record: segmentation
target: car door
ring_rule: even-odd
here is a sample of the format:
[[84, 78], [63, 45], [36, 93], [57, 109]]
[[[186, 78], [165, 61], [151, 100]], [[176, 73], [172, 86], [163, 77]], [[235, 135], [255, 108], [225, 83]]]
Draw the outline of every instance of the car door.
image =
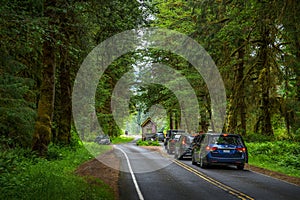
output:
[[206, 148], [209, 143], [210, 135], [205, 135], [199, 143], [199, 161], [200, 163], [200, 158], [204, 158], [205, 157], [207, 153]]
[[193, 152], [195, 161], [198, 162], [200, 161], [200, 152], [201, 146], [203, 146], [202, 144], [203, 140], [207, 137], [205, 137], [206, 135], [204, 134], [200, 136], [196, 142], [196, 144], [194, 146]]

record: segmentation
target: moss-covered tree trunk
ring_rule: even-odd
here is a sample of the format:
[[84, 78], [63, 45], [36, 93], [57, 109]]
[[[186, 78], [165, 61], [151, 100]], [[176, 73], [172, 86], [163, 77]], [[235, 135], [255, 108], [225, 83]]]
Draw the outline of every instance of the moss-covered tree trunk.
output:
[[43, 51], [43, 55], [44, 59], [43, 64], [44, 64], [43, 69], [43, 78], [41, 87], [40, 92], [40, 97], [38, 105], [38, 116], [36, 121], [34, 130], [33, 139], [32, 150], [37, 151], [42, 157], [47, 151], [47, 147], [50, 142], [51, 136], [51, 124], [53, 112], [54, 102], [54, 95], [55, 83], [54, 79], [55, 75], [55, 51], [52, 46], [51, 42], [46, 40], [44, 44]]
[[69, 145], [71, 138], [71, 132], [70, 134], [71, 129], [72, 109], [71, 95], [72, 91], [71, 79], [70, 75], [70, 71], [72, 67], [72, 59], [70, 55], [69, 48], [71, 44], [70, 38], [72, 38], [72, 35], [76, 35], [76, 28], [73, 28], [71, 24], [76, 22], [75, 15], [71, 9], [69, 9], [67, 5], [63, 5], [67, 11], [66, 13], [60, 12], [57, 17], [60, 19], [61, 24], [59, 25], [60, 31], [62, 34], [60, 40], [62, 41], [62, 45], [60, 45], [60, 62], [59, 71], [60, 97], [58, 100], [60, 109], [58, 113], [59, 113], [59, 119], [56, 123], [58, 124], [58, 128], [56, 138], [56, 143], [64, 145]]
[[55, 60], [55, 52], [56, 52], [53, 39], [54, 37], [52, 30], [54, 24], [53, 20], [55, 16], [54, 15], [51, 9], [56, 5], [56, 1], [45, 1], [44, 6], [45, 10], [44, 15], [45, 17], [49, 17], [49, 22], [48, 27], [50, 31], [46, 33], [46, 37], [44, 38], [43, 49], [43, 59], [42, 82], [40, 90], [40, 96], [38, 104], [38, 114], [34, 129], [32, 146], [32, 150], [37, 152], [41, 156], [45, 156], [47, 152], [48, 146], [51, 140], [51, 131], [52, 125], [51, 125], [53, 114], [54, 103], [55, 89], [55, 69], [56, 65]]
[[[244, 61], [243, 63], [245, 52], [244, 48], [240, 48], [237, 52], [238, 53], [237, 58], [238, 62], [239, 62], [236, 66], [234, 76], [234, 80], [232, 88], [233, 93], [230, 100], [230, 105], [228, 117], [228, 123], [227, 132], [235, 133], [239, 131], [240, 134], [245, 134], [246, 132], [246, 105], [244, 100], [245, 96], [244, 87]], [[238, 118], [240, 115], [240, 119], [241, 125], [239, 129], [237, 129], [238, 125]], [[242, 45], [241, 41], [238, 45]]]
[[238, 52], [238, 56], [239, 64], [238, 73], [239, 87], [237, 91], [238, 91], [239, 95], [238, 104], [240, 119], [241, 126], [240, 126], [239, 130], [241, 135], [246, 135], [246, 109], [245, 96], [244, 77], [244, 60], [245, 52], [244, 48], [241, 48]]
[[261, 41], [260, 50], [258, 54], [258, 57], [261, 68], [259, 79], [261, 87], [261, 105], [260, 103], [261, 114], [262, 124], [261, 129], [261, 133], [265, 135], [273, 135], [273, 132], [271, 120], [271, 103], [270, 99], [271, 87], [271, 75], [270, 70], [271, 64], [270, 57], [271, 49], [268, 49], [269, 44], [271, 43], [270, 38], [270, 30], [267, 24], [261, 24]]
[[69, 63], [67, 59], [68, 58], [65, 58], [63, 63], [61, 64], [59, 81], [60, 79], [60, 95], [61, 93], [60, 100], [60, 114], [58, 124], [57, 142], [64, 145], [68, 145], [70, 143], [71, 135], [70, 133], [71, 129], [71, 123], [72, 109], [71, 104], [72, 106], [71, 99], [71, 89], [70, 70], [70, 66], [67, 64]]

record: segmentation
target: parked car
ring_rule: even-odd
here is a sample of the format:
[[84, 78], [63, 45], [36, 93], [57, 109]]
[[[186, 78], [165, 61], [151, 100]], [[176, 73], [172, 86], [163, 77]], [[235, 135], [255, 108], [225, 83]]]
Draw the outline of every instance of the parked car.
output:
[[164, 133], [163, 132], [159, 132], [155, 134], [154, 139], [154, 140], [158, 141], [162, 141], [163, 143], [164, 139]]
[[108, 135], [100, 135], [96, 137], [94, 141], [95, 142], [101, 145], [108, 145], [112, 142], [111, 141]]
[[199, 142], [203, 134], [203, 133], [199, 134], [198, 134], [194, 136], [191, 146], [192, 150], [194, 149], [194, 148]]
[[248, 157], [247, 148], [241, 136], [236, 134], [226, 134], [210, 133], [206, 133], [201, 135], [199, 140], [192, 151], [192, 164], [196, 164], [199, 163], [201, 168], [204, 168], [211, 165], [235, 165], [239, 169], [244, 169], [244, 165], [248, 162]]
[[171, 138], [172, 138], [177, 134], [182, 134], [186, 132], [182, 130], [175, 130], [171, 129], [173, 130], [168, 130], [166, 136], [164, 140], [164, 145], [166, 150], [168, 151], [168, 145], [169, 147], [168, 143], [170, 139]]
[[167, 146], [168, 146], [167, 149], [167, 153], [172, 154], [174, 154], [175, 150], [175, 146], [179, 139], [181, 135], [182, 134], [174, 134], [169, 140]]
[[186, 135], [181, 135], [178, 141], [175, 145], [175, 154], [174, 156], [175, 158], [180, 160], [181, 159], [184, 157], [190, 157], [191, 159], [192, 153], [192, 142], [194, 138], [194, 136]]

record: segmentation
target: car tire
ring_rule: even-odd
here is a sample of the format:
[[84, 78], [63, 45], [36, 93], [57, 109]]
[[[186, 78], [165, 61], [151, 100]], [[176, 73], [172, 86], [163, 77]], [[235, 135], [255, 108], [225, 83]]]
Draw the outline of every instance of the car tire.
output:
[[194, 158], [194, 155], [192, 153], [192, 165], [196, 165], [197, 163]]
[[243, 170], [244, 168], [244, 164], [240, 164], [242, 165], [237, 165], [237, 169], [239, 170]]
[[177, 159], [178, 159], [178, 154], [175, 153], [174, 158]]
[[197, 162], [195, 161], [194, 152], [192, 150], [192, 165], [197, 165]]
[[207, 168], [207, 164], [203, 162], [203, 158], [200, 157], [200, 167], [204, 169], [205, 168]]

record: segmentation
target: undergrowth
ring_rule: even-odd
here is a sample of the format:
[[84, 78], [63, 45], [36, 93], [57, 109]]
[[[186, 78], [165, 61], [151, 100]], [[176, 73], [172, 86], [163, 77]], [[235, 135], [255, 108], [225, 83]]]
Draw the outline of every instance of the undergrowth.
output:
[[28, 149], [23, 149], [19, 148], [11, 150], [0, 151], [0, 199], [22, 199], [26, 200], [41, 199], [99, 199], [113, 199], [113, 194], [110, 188], [99, 180], [96, 181], [101, 183], [101, 187], [94, 185], [88, 184], [85, 178], [77, 176], [74, 172], [77, 167], [82, 163], [92, 158], [91, 154], [82, 146], [79, 146], [75, 148], [65, 148], [52, 145], [49, 148], [48, 156], [45, 158], [40, 158], [38, 157]]
[[286, 141], [272, 141], [256, 142], [252, 142], [246, 143], [248, 149], [249, 157], [249, 164], [265, 168], [271, 170], [279, 172], [296, 177], [300, 177], [300, 144], [296, 142]]

